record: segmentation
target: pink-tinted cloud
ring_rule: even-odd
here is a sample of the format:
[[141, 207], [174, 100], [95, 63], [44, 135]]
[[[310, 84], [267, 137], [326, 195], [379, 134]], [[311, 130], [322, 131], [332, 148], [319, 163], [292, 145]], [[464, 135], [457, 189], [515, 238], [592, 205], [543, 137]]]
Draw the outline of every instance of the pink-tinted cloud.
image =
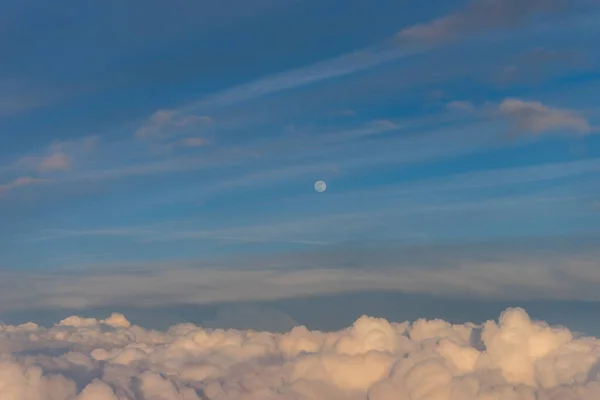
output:
[[539, 15], [559, 12], [570, 4], [567, 0], [469, 0], [463, 8], [453, 13], [431, 21], [407, 27], [398, 34], [399, 38], [411, 40], [442, 41], [463, 35], [520, 25], [534, 18]]
[[45, 158], [40, 161], [38, 165], [38, 170], [45, 172], [65, 170], [69, 170], [71, 167], [71, 161], [69, 157], [66, 153], [62, 152], [56, 152]]
[[587, 118], [572, 110], [549, 107], [537, 101], [527, 101], [515, 98], [508, 98], [499, 104], [498, 109], [501, 115], [507, 118], [513, 122], [515, 130], [519, 132], [529, 132], [539, 134], [546, 132], [561, 130], [566, 130], [579, 133], [590, 133], [593, 129]]
[[183, 114], [172, 110], [159, 110], [152, 114], [148, 119], [135, 133], [135, 137], [142, 139], [161, 138], [170, 136], [177, 133], [181, 130], [187, 128], [211, 124], [214, 120], [208, 116]]
[[9, 182], [4, 184], [0, 184], [0, 195], [4, 195], [13, 190], [19, 188], [41, 184], [47, 182], [47, 180], [30, 177], [26, 176], [24, 177], [20, 177], [13, 180]]

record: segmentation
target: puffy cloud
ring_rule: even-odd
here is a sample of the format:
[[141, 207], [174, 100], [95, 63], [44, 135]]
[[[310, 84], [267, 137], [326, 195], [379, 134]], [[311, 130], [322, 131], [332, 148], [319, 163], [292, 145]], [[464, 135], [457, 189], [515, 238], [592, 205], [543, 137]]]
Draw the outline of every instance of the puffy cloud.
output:
[[96, 379], [86, 386], [81, 393], [77, 398], [77, 400], [118, 400], [114, 393], [113, 389], [109, 385], [102, 381]]
[[189, 324], [175, 325], [165, 331], [154, 331], [130, 324], [122, 314], [115, 314], [104, 320], [70, 317], [48, 328], [32, 323], [16, 326], [0, 325], [0, 397], [4, 400], [203, 400], [265, 399], [422, 400], [462, 400], [597, 399], [600, 394], [600, 340], [592, 337], [577, 337], [567, 329], [532, 320], [523, 309], [516, 308], [503, 311], [498, 321], [488, 321], [482, 324], [453, 324], [439, 320], [422, 320], [399, 323], [363, 316], [348, 328], [334, 332], [311, 331], [301, 326], [284, 333], [210, 329]]
[[460, 35], [520, 25], [526, 22], [539, 14], [551, 13], [561, 11], [570, 3], [566, 0], [470, 0], [464, 8], [454, 13], [429, 22], [408, 27], [399, 33], [399, 37], [403, 39], [410, 39], [440, 41], [449, 39]]

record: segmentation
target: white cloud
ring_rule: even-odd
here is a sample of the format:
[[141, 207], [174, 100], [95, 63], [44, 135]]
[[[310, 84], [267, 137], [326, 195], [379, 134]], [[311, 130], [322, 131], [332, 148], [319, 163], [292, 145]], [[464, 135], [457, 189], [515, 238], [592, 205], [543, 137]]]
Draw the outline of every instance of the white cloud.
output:
[[[600, 397], [600, 377], [596, 366], [600, 361], [600, 340], [592, 337], [578, 337], [566, 329], [531, 320], [525, 309], [506, 309], [497, 321], [488, 321], [482, 324], [453, 324], [439, 320], [421, 320], [400, 323], [364, 316], [348, 328], [334, 332], [310, 331], [300, 325], [285, 333], [208, 329], [189, 324], [175, 325], [165, 331], [152, 331], [127, 323], [115, 326], [99, 320], [90, 320], [84, 325], [59, 323], [47, 329], [32, 323], [18, 326], [0, 325], [0, 397], [4, 400], [234, 400], [275, 399], [406, 400], [571, 399], [592, 400]], [[124, 316], [115, 314], [113, 318], [126, 321]]]
[[515, 98], [506, 98], [498, 107], [500, 114], [513, 122], [515, 131], [519, 133], [534, 133], [539, 134], [552, 131], [564, 131], [564, 130], [581, 133], [587, 133], [591, 132], [593, 128], [587, 118], [572, 110], [549, 107], [537, 101], [528, 101]]
[[470, 34], [495, 29], [521, 25], [538, 15], [562, 11], [569, 3], [564, 0], [469, 0], [465, 7], [452, 14], [424, 23], [411, 26], [401, 31], [398, 36], [402, 39], [441, 41], [450, 39], [465, 34]]

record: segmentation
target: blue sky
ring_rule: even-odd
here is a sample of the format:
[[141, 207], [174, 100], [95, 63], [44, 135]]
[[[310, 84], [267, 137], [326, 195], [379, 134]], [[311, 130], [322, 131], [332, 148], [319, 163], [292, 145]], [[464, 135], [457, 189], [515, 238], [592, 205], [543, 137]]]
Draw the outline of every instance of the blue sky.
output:
[[[596, 238], [600, 227], [600, 109], [598, 103], [600, 55], [595, 49], [600, 33], [600, 9], [591, 1], [541, 0], [529, 3], [513, 0], [438, 1], [433, 8], [417, 1], [252, 0], [202, 1], [67, 1], [58, 5], [10, 0], [0, 5], [0, 51], [0, 256], [0, 269], [9, 274], [77, 268], [91, 274], [117, 265], [160, 266], [202, 265], [233, 256], [241, 266], [252, 257], [289, 261], [293, 253], [299, 269], [305, 256], [358, 243], [431, 246], [509, 240], [535, 241], [537, 249], [554, 246], [556, 238]], [[329, 184], [326, 193], [314, 192], [313, 183], [321, 178]]]

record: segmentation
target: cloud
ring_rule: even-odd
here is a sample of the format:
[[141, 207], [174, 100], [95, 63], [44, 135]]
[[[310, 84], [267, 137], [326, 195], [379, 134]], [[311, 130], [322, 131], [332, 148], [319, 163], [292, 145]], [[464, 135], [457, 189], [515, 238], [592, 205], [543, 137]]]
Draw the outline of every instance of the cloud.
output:
[[212, 110], [237, 104], [272, 94], [303, 87], [318, 82], [344, 76], [372, 68], [385, 63], [414, 55], [425, 49], [417, 47], [380, 45], [350, 53], [284, 72], [269, 76], [215, 93], [183, 107], [179, 110], [183, 115], [192, 112]]
[[282, 333], [237, 330], [209, 329], [190, 324], [175, 325], [164, 331], [151, 331], [129, 323], [123, 315], [115, 314], [107, 320], [85, 319], [75, 316], [47, 328], [31, 323], [16, 326], [0, 325], [0, 398], [8, 400], [206, 400], [302, 399], [379, 400], [404, 399], [418, 400], [549, 399], [597, 399], [600, 395], [600, 378], [596, 368], [600, 361], [600, 342], [597, 338], [577, 336], [566, 328], [551, 326], [542, 321], [534, 321], [522, 308], [508, 308], [496, 319], [480, 324], [452, 324], [446, 321], [421, 319], [411, 322], [391, 322], [384, 319], [362, 316], [346, 329], [332, 332], [311, 331], [301, 325]]
[[173, 110], [158, 110], [150, 116], [146, 122], [135, 132], [135, 138], [142, 139], [161, 138], [176, 134], [187, 133], [185, 129], [210, 124], [214, 121], [210, 116], [188, 115], [184, 115]]
[[0, 195], [6, 194], [14, 189], [41, 184], [48, 182], [48, 180], [29, 177], [19, 177], [5, 184], [0, 184]]
[[581, 133], [590, 133], [593, 129], [587, 118], [572, 110], [549, 107], [537, 101], [528, 101], [515, 98], [507, 98], [499, 104], [498, 110], [501, 115], [513, 122], [514, 126], [514, 131], [518, 133], [534, 133], [539, 134], [554, 131], [569, 131]]
[[[77, 268], [59, 268], [50, 273], [0, 270], [0, 312], [27, 309], [80, 309], [131, 304], [146, 307], [182, 304], [206, 305], [227, 302], [264, 301], [317, 295], [390, 290], [410, 294], [471, 297], [475, 299], [516, 300], [580, 300], [599, 301], [600, 273], [597, 268], [598, 248], [596, 240], [589, 244], [577, 246], [560, 242], [544, 242], [542, 247], [532, 244], [523, 250], [520, 244], [494, 250], [491, 246], [454, 247], [418, 246], [382, 246], [375, 249], [362, 249], [355, 246], [321, 247], [316, 251], [300, 251], [264, 257], [202, 262], [165, 261], [161, 263], [130, 264], [104, 260], [97, 263], [76, 262]], [[561, 248], [550, 252], [548, 248]]]
[[502, 62], [490, 76], [491, 80], [496, 84], [501, 85], [508, 85], [523, 82], [528, 84], [535, 83], [540, 83], [549, 78], [554, 77], [562, 76], [566, 73], [573, 73], [591, 68], [588, 55], [576, 49], [564, 50], [559, 47], [556, 49], [544, 47], [537, 47], [532, 49], [519, 53]]
[[475, 107], [471, 102], [467, 101], [450, 101], [446, 106], [447, 109], [455, 111], [460, 111], [467, 112], [474, 111]]
[[292, 329], [298, 324], [290, 316], [280, 311], [267, 307], [259, 307], [255, 305], [226, 305], [219, 308], [215, 319], [202, 321], [202, 327], [217, 329], [219, 328], [253, 330], [266, 330], [278, 332], [284, 332]]
[[41, 160], [38, 166], [38, 170], [44, 172], [56, 171], [61, 170], [69, 170], [71, 167], [71, 161], [69, 157], [65, 153], [61, 152], [57, 152]]
[[464, 112], [476, 112], [481, 116], [485, 115], [500, 116], [513, 124], [512, 132], [516, 134], [532, 133], [539, 134], [564, 131], [580, 133], [584, 134], [593, 132], [595, 129], [591, 124], [588, 118], [579, 112], [570, 109], [553, 107], [546, 105], [539, 101], [534, 101], [515, 98], [505, 98], [499, 103], [487, 103], [481, 106], [476, 106], [472, 103], [468, 101], [451, 101], [445, 105], [448, 110]]
[[454, 13], [426, 23], [414, 25], [404, 29], [398, 35], [400, 39], [435, 41], [444, 41], [463, 35], [474, 34], [491, 30], [517, 26], [521, 25], [541, 14], [556, 13], [565, 9], [570, 3], [566, 0], [469, 0], [468, 4], [460, 10]]
[[44, 86], [39, 86], [19, 77], [12, 76], [10, 77], [0, 77], [0, 117], [13, 116], [47, 106], [52, 105], [65, 97], [64, 88], [62, 91], [55, 88]]
[[185, 147], [197, 147], [202, 146], [206, 144], [206, 140], [202, 138], [198, 137], [190, 137], [182, 140], [181, 144]]
[[6, 170], [13, 171], [34, 171], [46, 173], [51, 172], [72, 170], [73, 165], [90, 157], [91, 152], [96, 149], [99, 142], [99, 136], [85, 136], [78, 139], [63, 141], [56, 141], [46, 146], [40, 151], [34, 152], [19, 158], [4, 169]]

